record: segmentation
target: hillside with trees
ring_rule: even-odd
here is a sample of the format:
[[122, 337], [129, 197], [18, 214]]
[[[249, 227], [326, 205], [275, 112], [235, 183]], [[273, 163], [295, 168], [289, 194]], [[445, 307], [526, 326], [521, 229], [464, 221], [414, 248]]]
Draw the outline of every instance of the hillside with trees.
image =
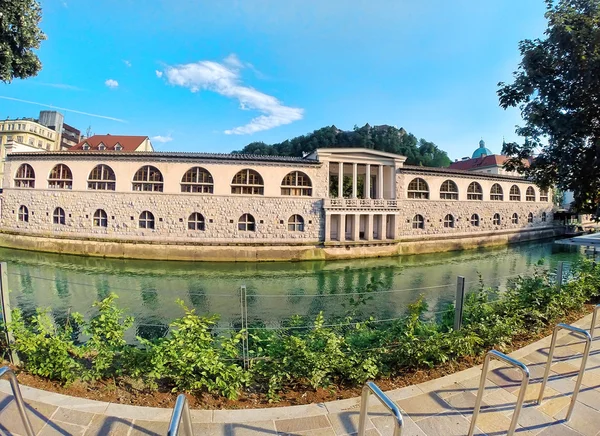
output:
[[385, 125], [373, 126], [366, 124], [362, 127], [355, 126], [352, 131], [343, 131], [334, 126], [321, 128], [309, 134], [300, 136], [278, 143], [270, 145], [263, 142], [252, 142], [240, 150], [232, 153], [289, 156], [301, 157], [319, 148], [347, 147], [352, 148], [366, 148], [399, 154], [407, 157], [406, 164], [433, 167], [446, 167], [450, 165], [451, 161], [448, 157], [446, 152], [438, 148], [435, 144], [424, 139], [420, 139], [403, 129]]

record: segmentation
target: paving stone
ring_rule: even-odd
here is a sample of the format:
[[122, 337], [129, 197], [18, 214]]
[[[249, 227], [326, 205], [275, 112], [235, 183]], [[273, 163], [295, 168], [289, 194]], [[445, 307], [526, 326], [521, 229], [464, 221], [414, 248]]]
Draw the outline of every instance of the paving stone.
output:
[[[129, 436], [135, 435], [136, 436], [162, 436], [167, 434], [169, 425], [169, 422], [152, 421], [138, 420], [134, 420], [132, 426]], [[180, 433], [183, 434], [182, 427], [180, 427]]]
[[[416, 423], [427, 436], [462, 436], [466, 435], [469, 429], [470, 421], [458, 413], [450, 414], [441, 414], [421, 420]], [[485, 435], [481, 430], [475, 432], [476, 435]]]
[[62, 423], [54, 422], [48, 422], [36, 436], [53, 436], [57, 435], [72, 436], [82, 436], [86, 429], [86, 427], [73, 424], [61, 422]]
[[227, 423], [193, 423], [192, 427], [194, 435], [211, 436], [227, 436]]
[[[588, 387], [596, 388], [600, 387], [600, 372], [590, 371], [585, 371], [583, 375], [583, 379], [582, 384]], [[574, 377], [575, 381], [577, 377]]]
[[[597, 411], [584, 404], [577, 403], [573, 411], [571, 418], [565, 425], [576, 430], [586, 436], [596, 436], [600, 428], [600, 412]], [[554, 416], [560, 419], [564, 419], [567, 412], [567, 408], [565, 408], [556, 415]]]
[[537, 436], [581, 436], [581, 433], [578, 432], [561, 423], [562, 424], [555, 424], [548, 427], [542, 430]]
[[59, 421], [69, 423], [81, 426], [87, 426], [91, 421], [94, 415], [93, 413], [78, 411], [79, 410], [68, 409], [63, 407], [59, 407], [56, 411], [52, 417], [52, 422]]
[[[533, 402], [537, 402], [539, 395], [541, 387], [541, 383], [534, 384], [528, 384], [527, 388], [524, 401], [526, 403]], [[547, 384], [544, 390], [544, 398], [554, 398], [563, 395], [557, 391]], [[518, 395], [517, 391], [514, 395]]]
[[577, 397], [577, 401], [587, 405], [592, 408], [600, 411], [600, 389], [594, 389], [584, 386], [582, 386], [580, 391]]
[[[391, 416], [379, 416], [371, 419], [372, 423], [382, 436], [393, 436], [395, 427], [395, 419]], [[402, 436], [426, 436], [425, 434], [416, 424], [411, 418], [407, 416], [403, 416]]]
[[547, 386], [557, 391], [562, 394], [566, 394], [568, 395], [572, 394], [575, 386], [575, 381], [561, 376], [555, 377], [551, 376], [548, 381]]
[[[546, 415], [535, 408], [530, 406], [531, 407], [523, 407], [519, 415], [518, 421], [517, 421], [520, 426], [534, 434], [536, 434], [540, 432], [551, 424], [556, 421], [551, 417]], [[508, 416], [512, 420], [514, 413]]]
[[[492, 412], [490, 413], [479, 413], [477, 420], [476, 427], [487, 434], [492, 434], [496, 435], [502, 434], [506, 434], [510, 425], [511, 420], [504, 414], [496, 412]], [[523, 435], [523, 432], [519, 432], [519, 436]]]
[[521, 371], [511, 367], [503, 367], [488, 371], [487, 379], [492, 382], [496, 385], [500, 387], [505, 389], [510, 392], [518, 390], [522, 380], [522, 376]]
[[451, 410], [450, 406], [434, 394], [432, 392], [407, 399], [401, 400], [397, 402], [401, 409], [411, 417], [415, 421], [429, 417], [433, 415], [437, 415], [438, 413]]
[[104, 435], [117, 436], [126, 436], [132, 426], [132, 420], [116, 417], [95, 414], [88, 428], [84, 434], [86, 436], [99, 435], [106, 436]]
[[302, 432], [286, 433], [278, 433], [279, 436], [336, 436], [335, 433], [331, 427], [327, 428], [313, 430], [310, 430]]
[[[0, 401], [0, 422], [7, 433], [25, 434], [25, 429], [23, 425], [15, 402], [12, 396], [8, 395]], [[25, 401], [26, 405], [27, 414], [35, 432], [39, 432], [57, 409], [55, 406], [45, 404], [32, 401]]]
[[214, 410], [212, 414], [212, 422], [232, 423], [271, 420], [282, 420], [294, 418], [301, 418], [321, 415], [323, 416], [327, 413], [327, 409], [323, 403], [312, 404], [286, 407], [280, 407], [260, 409], [217, 410]]
[[551, 371], [559, 375], [568, 377], [572, 377], [577, 375], [580, 368], [579, 366], [572, 365], [571, 363], [565, 362], [559, 362], [551, 365]]
[[267, 421], [257, 421], [246, 423], [227, 423], [225, 429], [226, 435], [231, 436], [247, 436], [268, 435], [272, 435], [277, 434], [274, 422], [275, 421], [269, 420]]
[[571, 400], [571, 396], [562, 395], [555, 397], [547, 397], [543, 400], [541, 405], [536, 406], [536, 409], [545, 414], [549, 416], [554, 416], [563, 409], [568, 406]]
[[[359, 412], [343, 412], [339, 413], [334, 413], [327, 416], [336, 435], [340, 435], [356, 433], [358, 432], [359, 416], [360, 416]], [[366, 429], [372, 428], [374, 427], [370, 420], [367, 420], [366, 425]], [[371, 412], [368, 416], [374, 416]]]
[[277, 432], [284, 433], [288, 433], [318, 429], [331, 427], [331, 424], [325, 415], [320, 415], [311, 417], [275, 420], [275, 425]]
[[481, 407], [481, 411], [485, 413], [500, 413], [506, 415], [510, 414], [513, 411], [517, 401], [517, 396], [503, 389], [498, 389], [488, 393], [487, 390], [482, 401], [482, 405], [484, 402], [486, 405]]
[[[451, 397], [445, 400], [449, 405], [457, 411], [464, 415], [472, 415], [476, 400], [476, 396], [472, 393], [468, 392], [464, 392], [457, 395]], [[488, 405], [482, 401], [481, 408]]]
[[139, 420], [169, 421], [172, 414], [172, 409], [168, 408], [144, 407], [138, 407], [130, 405], [119, 404], [111, 403], [103, 414], [111, 416], [128, 419]]

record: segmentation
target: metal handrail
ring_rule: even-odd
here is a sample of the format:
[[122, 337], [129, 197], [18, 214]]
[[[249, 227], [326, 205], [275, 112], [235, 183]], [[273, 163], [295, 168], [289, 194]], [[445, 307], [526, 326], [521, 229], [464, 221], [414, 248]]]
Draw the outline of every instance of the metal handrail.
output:
[[24, 401], [21, 394], [18, 381], [13, 371], [7, 366], [0, 368], [0, 379], [6, 376], [8, 377], [16, 404], [23, 424], [26, 432], [27, 436], [36, 436], [34, 431], [31, 423], [27, 415]]
[[360, 412], [359, 419], [358, 436], [365, 436], [368, 404], [370, 394], [373, 393], [378, 400], [392, 413], [395, 419], [395, 425], [394, 436], [401, 436], [403, 424], [403, 419], [400, 411], [397, 405], [373, 382], [367, 382], [362, 390]]
[[594, 336], [594, 332], [596, 324], [597, 315], [600, 310], [600, 304], [599, 304], [595, 306], [593, 313], [591, 325], [590, 330], [590, 335], [593, 341]]
[[193, 436], [193, 432], [191, 420], [189, 407], [188, 403], [187, 398], [184, 394], [179, 394], [176, 401], [171, 418], [168, 429], [167, 436], [178, 436], [179, 432], [179, 425], [183, 419], [183, 428], [187, 436]]
[[506, 436], [512, 436], [515, 431], [524, 400], [527, 386], [530, 378], [530, 372], [526, 365], [521, 362], [495, 350], [490, 350], [486, 355], [482, 369], [482, 371], [478, 393], [468, 434], [468, 436], [473, 436], [477, 418], [480, 411], [481, 404], [483, 397], [489, 364], [492, 357], [495, 357], [514, 367], [516, 367], [520, 369], [523, 375], [518, 397], [516, 404], [514, 413]]
[[545, 371], [537, 403], [541, 404], [543, 397], [544, 391], [549, 375], [557, 338], [557, 334], [560, 329], [565, 329], [582, 336], [586, 342], [581, 365], [569, 408], [565, 420], [569, 421], [575, 405], [577, 396], [581, 386], [587, 360], [590, 351], [592, 339], [590, 333], [583, 329], [562, 323], [559, 323], [554, 330]]

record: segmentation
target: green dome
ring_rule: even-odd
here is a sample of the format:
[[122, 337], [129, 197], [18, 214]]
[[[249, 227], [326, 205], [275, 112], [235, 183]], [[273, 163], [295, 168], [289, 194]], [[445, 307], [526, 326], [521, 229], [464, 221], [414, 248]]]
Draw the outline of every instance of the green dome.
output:
[[479, 143], [479, 148], [474, 151], [472, 155], [472, 158], [477, 158], [488, 155], [492, 155], [493, 153], [489, 149], [485, 147], [485, 142], [481, 139]]

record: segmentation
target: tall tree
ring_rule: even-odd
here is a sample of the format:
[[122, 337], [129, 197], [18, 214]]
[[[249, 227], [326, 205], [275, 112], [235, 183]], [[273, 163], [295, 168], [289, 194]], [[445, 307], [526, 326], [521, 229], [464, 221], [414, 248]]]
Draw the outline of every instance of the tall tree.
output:
[[[547, 27], [543, 38], [520, 41], [519, 48], [522, 58], [511, 84], [499, 83], [498, 94], [501, 108], [518, 107], [526, 125], [517, 128], [517, 133], [525, 139], [521, 144], [511, 143], [504, 145], [503, 152], [511, 157], [506, 166], [510, 169], [516, 169], [528, 176], [543, 187], [555, 186], [564, 191], [569, 190], [574, 192], [575, 206], [580, 211], [594, 211], [600, 197], [600, 0], [546, 0], [546, 11]], [[527, 166], [524, 161], [530, 160], [531, 164]]]
[[41, 63], [34, 51], [46, 37], [38, 26], [41, 19], [41, 8], [37, 0], [0, 0], [0, 80], [8, 84], [15, 78], [22, 79], [36, 75], [42, 67]]

